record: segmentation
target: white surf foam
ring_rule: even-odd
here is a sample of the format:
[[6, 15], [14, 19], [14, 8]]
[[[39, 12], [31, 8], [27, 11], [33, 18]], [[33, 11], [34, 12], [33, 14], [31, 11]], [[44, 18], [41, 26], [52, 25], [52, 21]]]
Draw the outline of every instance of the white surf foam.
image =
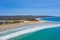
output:
[[10, 38], [16, 37], [16, 36], [28, 33], [38, 31], [36, 30], [41, 30], [42, 29], [55, 27], [60, 26], [60, 24], [56, 24], [58, 25], [45, 25], [37, 27], [25, 29], [25, 30], [20, 31], [13, 33], [0, 37], [0, 40], [6, 40]]

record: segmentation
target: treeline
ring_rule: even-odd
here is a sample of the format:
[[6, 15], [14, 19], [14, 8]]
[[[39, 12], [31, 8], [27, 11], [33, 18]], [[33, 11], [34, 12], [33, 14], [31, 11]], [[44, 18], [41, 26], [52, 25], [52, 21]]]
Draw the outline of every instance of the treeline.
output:
[[25, 21], [15, 20], [7, 21], [9, 20], [2, 22], [0, 22], [0, 25], [5, 24], [10, 24], [19, 23], [23, 23]]
[[0, 20], [17, 20], [28, 19], [28, 20], [31, 19], [31, 20], [35, 18], [39, 18], [46, 17], [53, 17], [51, 16], [35, 16], [31, 15], [27, 15], [25, 16], [0, 16]]
[[[4, 20], [4, 21], [2, 21], [2, 22], [0, 21], [0, 26], [1, 24], [13, 24], [13, 23], [20, 23], [21, 22], [23, 23], [26, 20], [26, 21], [38, 21], [36, 18], [42, 18], [42, 17], [52, 17], [52, 16], [32, 16], [32, 15], [28, 15], [28, 16], [0, 16], [0, 20]], [[9, 21], [9, 20], [11, 20]], [[6, 20], [6, 21], [5, 21]], [[21, 21], [22, 20], [22, 21]]]

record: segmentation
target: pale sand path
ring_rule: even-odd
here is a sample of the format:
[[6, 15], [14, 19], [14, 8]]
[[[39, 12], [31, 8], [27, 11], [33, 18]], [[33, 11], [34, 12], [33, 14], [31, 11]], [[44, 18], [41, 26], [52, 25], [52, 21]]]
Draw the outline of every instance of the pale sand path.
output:
[[47, 21], [40, 20], [38, 21], [24, 21], [24, 23], [20, 23], [10, 24], [0, 25], [0, 32], [2, 31], [11, 30], [9, 29], [19, 28], [23, 26], [27, 26], [35, 24], [43, 23]]

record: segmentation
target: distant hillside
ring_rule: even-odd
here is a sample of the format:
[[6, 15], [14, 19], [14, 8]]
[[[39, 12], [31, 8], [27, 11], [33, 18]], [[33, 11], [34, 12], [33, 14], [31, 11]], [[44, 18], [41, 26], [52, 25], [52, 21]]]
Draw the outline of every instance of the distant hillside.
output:
[[38, 16], [28, 15], [24, 16], [20, 15], [21, 16], [0, 16], [0, 20], [19, 20], [28, 19], [37, 18], [48, 17], [54, 17], [52, 16]]

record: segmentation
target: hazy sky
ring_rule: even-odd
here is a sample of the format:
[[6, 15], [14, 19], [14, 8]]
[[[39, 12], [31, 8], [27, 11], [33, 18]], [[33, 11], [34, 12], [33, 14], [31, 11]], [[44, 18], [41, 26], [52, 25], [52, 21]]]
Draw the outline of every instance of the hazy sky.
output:
[[60, 16], [60, 0], [0, 0], [0, 15], [49, 15]]

